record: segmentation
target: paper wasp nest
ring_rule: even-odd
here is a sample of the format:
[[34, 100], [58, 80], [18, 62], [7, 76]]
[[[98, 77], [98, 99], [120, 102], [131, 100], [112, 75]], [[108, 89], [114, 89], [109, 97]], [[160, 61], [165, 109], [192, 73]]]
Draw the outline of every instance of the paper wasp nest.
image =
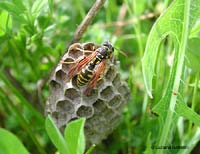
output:
[[[66, 81], [67, 74], [70, 69], [74, 64], [68, 64], [60, 63], [56, 68], [51, 77], [49, 85], [50, 85], [50, 96], [46, 108], [46, 112], [50, 114], [53, 118], [55, 122], [59, 129], [63, 130], [68, 122], [72, 120], [76, 119], [80, 117], [86, 117], [85, 130], [85, 134], [87, 142], [96, 144], [107, 137], [119, 123], [122, 111], [128, 100], [130, 95], [130, 93], [126, 83], [120, 79], [120, 75], [117, 69], [119, 62], [114, 59], [114, 63], [108, 63], [105, 73], [91, 92], [88, 96], [83, 94], [85, 86], [81, 87], [77, 87], [76, 82], [74, 78], [70, 81]], [[62, 61], [69, 62], [73, 61], [84, 55], [83, 50], [88, 50], [95, 51], [97, 47], [95, 44], [91, 43], [79, 44], [81, 43], [75, 43], [69, 47], [68, 52], [62, 57]]]

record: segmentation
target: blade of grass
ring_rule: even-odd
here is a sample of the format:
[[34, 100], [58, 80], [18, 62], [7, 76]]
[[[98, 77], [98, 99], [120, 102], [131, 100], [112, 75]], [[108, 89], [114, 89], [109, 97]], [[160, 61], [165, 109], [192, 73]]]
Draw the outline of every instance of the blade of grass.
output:
[[[133, 26], [135, 32], [138, 45], [140, 56], [141, 58], [142, 56], [144, 51], [142, 39], [141, 28], [140, 20], [138, 19], [136, 23], [134, 24], [134, 28]], [[137, 5], [140, 5], [141, 5], [141, 2], [142, 3], [145, 3], [145, 1], [140, 2], [140, 3], [140, 4], [137, 3], [137, 0], [135, 0], [132, 2], [132, 6], [131, 4], [130, 6], [128, 0], [125, 0], [126, 3], [128, 7], [128, 11], [131, 16], [134, 14], [136, 14], [139, 19], [140, 12], [141, 13], [143, 12], [137, 11]], [[142, 4], [142, 5], [143, 5], [145, 4]], [[133, 11], [134, 9], [134, 13]]]
[[1, 71], [0, 73], [0, 77], [5, 84], [13, 94], [17, 97], [18, 97], [18, 98], [21, 102], [22, 103], [31, 111], [29, 112], [32, 112], [41, 124], [44, 123], [44, 119], [42, 115], [31, 106], [30, 102], [28, 102], [20, 92], [15, 88], [5, 76]]
[[85, 154], [91, 154], [91, 153], [94, 149], [96, 146], [94, 143], [91, 147], [90, 145], [90, 147]]
[[0, 91], [1, 99], [2, 97], [4, 101], [7, 102], [7, 103], [16, 115], [16, 117], [19, 121], [24, 130], [26, 131], [32, 140], [36, 147], [39, 153], [40, 152], [41, 154], [45, 154], [45, 152], [43, 148], [40, 144], [36, 138], [35, 134], [34, 134], [30, 128], [30, 123], [28, 123], [22, 115], [22, 112], [18, 110], [16, 106], [13, 103], [8, 96], [0, 86]]
[[53, 119], [52, 119], [49, 114], [48, 117], [46, 119], [45, 123], [45, 127], [49, 137], [61, 154], [70, 154], [72, 153], [69, 153], [69, 149], [66, 143], [64, 138], [54, 123]]

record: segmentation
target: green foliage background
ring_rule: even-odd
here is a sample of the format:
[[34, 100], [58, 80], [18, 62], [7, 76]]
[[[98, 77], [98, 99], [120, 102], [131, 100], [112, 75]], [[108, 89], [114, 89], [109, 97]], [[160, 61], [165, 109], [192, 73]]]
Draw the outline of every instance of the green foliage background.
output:
[[[115, 154], [120, 153], [124, 154], [141, 153], [155, 153], [151, 146], [161, 143], [164, 145], [187, 146], [189, 149], [177, 150], [164, 150], [163, 153], [187, 153], [192, 151], [198, 153], [198, 143], [200, 139], [199, 119], [200, 107], [200, 84], [199, 80], [200, 64], [200, 50], [199, 45], [200, 39], [199, 35], [200, 27], [199, 17], [197, 13], [199, 10], [194, 6], [200, 4], [198, 0], [193, 1], [189, 6], [191, 13], [184, 14], [185, 9], [181, 10], [185, 6], [186, 1], [177, 0], [170, 11], [165, 14], [165, 10], [171, 2], [170, 0], [108, 0], [92, 22], [80, 42], [86, 42], [91, 41], [99, 44], [108, 40], [112, 42], [114, 46], [126, 52], [128, 58], [115, 52], [121, 64], [120, 70], [123, 79], [127, 81], [131, 90], [132, 97], [124, 111], [122, 117], [122, 122], [118, 128], [100, 145], [96, 146], [96, 151], [103, 153]], [[96, 1], [74, 0], [27, 0], [23, 1], [19, 0], [4, 0], [0, 2], [0, 126], [14, 133], [31, 153], [55, 153], [56, 150], [50, 141], [44, 127], [44, 114], [45, 102], [48, 96], [48, 87], [47, 82], [51, 72], [62, 56], [72, 39], [75, 31], [82, 20], [92, 5]], [[172, 73], [181, 71], [178, 89], [174, 92], [169, 83], [174, 83], [177, 74]], [[177, 106], [171, 111], [170, 104], [173, 105], [170, 100], [173, 94], [178, 96]], [[182, 34], [186, 32], [182, 30], [181, 23], [189, 27], [185, 37], [185, 43], [181, 44], [182, 40]], [[178, 67], [180, 59], [184, 60], [183, 66], [183, 70]], [[187, 24], [185, 19], [188, 15], [192, 22]], [[183, 55], [182, 57], [177, 55], [177, 49]], [[154, 29], [150, 29], [157, 19]], [[6, 139], [0, 138], [0, 143], [8, 139]], [[166, 31], [170, 31], [174, 35], [169, 35]], [[167, 21], [173, 24], [168, 27]], [[168, 129], [163, 126], [167, 126], [174, 129]], [[170, 22], [171, 17], [176, 20]], [[151, 46], [157, 43], [156, 47]], [[143, 73], [145, 78], [143, 83]], [[154, 96], [151, 100], [149, 96]], [[167, 135], [163, 135], [166, 131]]]

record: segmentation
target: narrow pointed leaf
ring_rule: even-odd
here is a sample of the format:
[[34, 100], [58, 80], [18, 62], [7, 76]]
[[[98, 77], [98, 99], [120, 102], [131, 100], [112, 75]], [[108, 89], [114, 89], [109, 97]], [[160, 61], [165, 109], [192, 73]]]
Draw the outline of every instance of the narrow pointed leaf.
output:
[[7, 30], [12, 28], [12, 20], [9, 14], [7, 13], [9, 12], [3, 11], [0, 13], [0, 36], [6, 35], [5, 34]]
[[45, 123], [45, 127], [48, 135], [53, 143], [59, 151], [62, 154], [72, 154], [68, 152], [67, 144], [66, 143], [62, 135], [54, 123], [51, 117], [49, 115], [46, 119]]
[[69, 148], [70, 154], [83, 154], [85, 150], [85, 143], [84, 128], [85, 118], [81, 118], [81, 119], [76, 120], [69, 123], [66, 128], [64, 133], [65, 139]]

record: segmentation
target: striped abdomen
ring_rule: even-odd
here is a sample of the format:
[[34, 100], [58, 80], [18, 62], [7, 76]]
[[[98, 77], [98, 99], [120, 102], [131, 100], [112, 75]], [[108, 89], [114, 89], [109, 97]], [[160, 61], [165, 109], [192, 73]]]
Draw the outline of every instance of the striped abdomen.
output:
[[88, 65], [84, 68], [83, 68], [77, 77], [77, 85], [80, 86], [86, 85], [91, 79], [93, 76], [95, 65], [89, 65], [91, 64]]
[[85, 66], [78, 75], [77, 78], [77, 85], [80, 86], [86, 85], [92, 78], [95, 71], [96, 64], [97, 65], [106, 57], [102, 56], [99, 52], [96, 57]]

